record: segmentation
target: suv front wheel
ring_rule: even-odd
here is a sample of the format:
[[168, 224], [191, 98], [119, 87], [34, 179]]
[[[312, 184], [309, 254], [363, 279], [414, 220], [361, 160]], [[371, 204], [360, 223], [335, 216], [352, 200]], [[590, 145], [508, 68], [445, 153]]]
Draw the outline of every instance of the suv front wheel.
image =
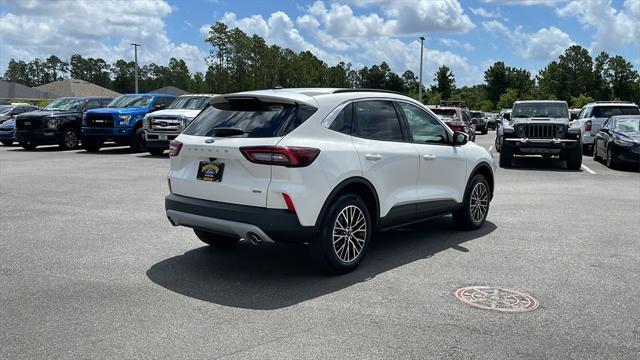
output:
[[346, 273], [356, 268], [364, 256], [369, 245], [373, 229], [369, 210], [363, 200], [357, 195], [350, 193], [345, 193], [336, 199], [329, 208], [321, 225], [320, 232], [311, 244], [310, 248], [312, 258], [316, 264], [324, 270], [335, 273]]
[[474, 230], [480, 228], [484, 223], [487, 216], [492, 195], [488, 181], [483, 175], [477, 173], [471, 180], [466, 192], [462, 208], [453, 212], [453, 217], [454, 221], [459, 228], [466, 230]]

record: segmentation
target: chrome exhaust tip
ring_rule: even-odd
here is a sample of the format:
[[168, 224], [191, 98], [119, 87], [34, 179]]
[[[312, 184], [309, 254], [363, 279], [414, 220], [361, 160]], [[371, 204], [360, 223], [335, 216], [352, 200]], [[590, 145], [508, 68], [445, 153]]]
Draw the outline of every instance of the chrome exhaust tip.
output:
[[263, 239], [258, 235], [252, 232], [248, 232], [250, 233], [247, 233], [247, 239], [254, 245], [258, 245], [262, 243], [263, 241]]

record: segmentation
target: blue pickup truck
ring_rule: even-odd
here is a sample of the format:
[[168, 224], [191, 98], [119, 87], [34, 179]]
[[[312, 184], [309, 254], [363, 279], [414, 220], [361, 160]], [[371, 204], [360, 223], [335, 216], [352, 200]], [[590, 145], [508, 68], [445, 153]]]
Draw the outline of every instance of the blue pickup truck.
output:
[[90, 152], [97, 152], [106, 141], [112, 141], [119, 145], [129, 145], [133, 152], [146, 151], [145, 143], [142, 125], [142, 120], [147, 113], [167, 108], [176, 97], [169, 94], [125, 94], [116, 98], [105, 108], [100, 108], [87, 111], [83, 116], [82, 137], [85, 149]]

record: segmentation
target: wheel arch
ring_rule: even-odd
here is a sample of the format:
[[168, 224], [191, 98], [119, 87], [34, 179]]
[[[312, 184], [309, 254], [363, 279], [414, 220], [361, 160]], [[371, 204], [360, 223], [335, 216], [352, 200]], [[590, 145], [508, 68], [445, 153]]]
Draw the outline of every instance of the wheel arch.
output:
[[329, 207], [338, 196], [343, 193], [348, 192], [354, 193], [362, 198], [367, 206], [372, 217], [374, 227], [380, 217], [380, 208], [378, 195], [374, 186], [367, 179], [357, 176], [359, 177], [352, 177], [342, 181], [332, 190], [321, 208], [316, 224], [319, 225], [324, 218]]
[[476, 165], [470, 173], [467, 183], [465, 194], [465, 196], [468, 189], [470, 181], [475, 175], [480, 174], [484, 176], [487, 180], [489, 184], [490, 188], [491, 197], [493, 198], [494, 192], [494, 174], [491, 165], [488, 163], [483, 161]]

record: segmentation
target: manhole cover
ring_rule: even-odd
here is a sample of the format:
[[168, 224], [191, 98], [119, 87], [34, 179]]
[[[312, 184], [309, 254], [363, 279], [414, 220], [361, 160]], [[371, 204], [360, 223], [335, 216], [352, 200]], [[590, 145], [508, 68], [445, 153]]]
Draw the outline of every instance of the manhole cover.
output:
[[500, 288], [483, 286], [472, 286], [458, 289], [455, 293], [456, 298], [473, 307], [484, 309], [495, 310], [505, 312], [522, 312], [534, 310], [539, 306], [539, 302], [530, 295], [514, 290]]

